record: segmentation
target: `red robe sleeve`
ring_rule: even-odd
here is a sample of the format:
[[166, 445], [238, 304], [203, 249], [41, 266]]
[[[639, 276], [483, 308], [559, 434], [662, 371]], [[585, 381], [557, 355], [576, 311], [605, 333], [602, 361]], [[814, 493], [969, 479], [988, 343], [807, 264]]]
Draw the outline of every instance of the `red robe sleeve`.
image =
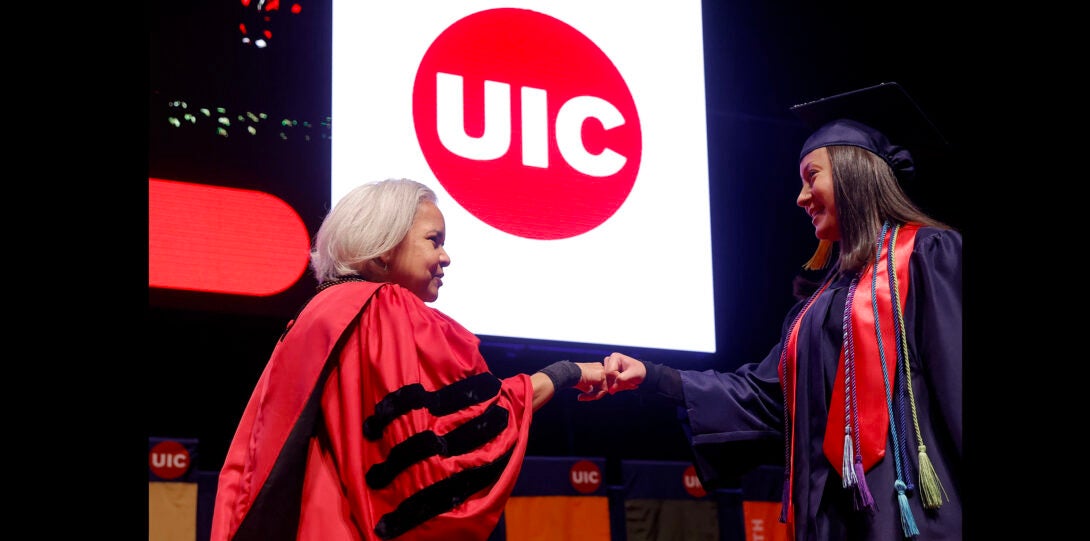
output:
[[245, 411], [220, 476], [211, 539], [276, 539], [367, 540], [486, 539], [497, 523], [522, 465], [532, 413], [532, 387], [527, 374], [499, 380], [487, 370], [476, 336], [398, 285], [351, 282], [327, 288], [310, 301], [278, 344]]

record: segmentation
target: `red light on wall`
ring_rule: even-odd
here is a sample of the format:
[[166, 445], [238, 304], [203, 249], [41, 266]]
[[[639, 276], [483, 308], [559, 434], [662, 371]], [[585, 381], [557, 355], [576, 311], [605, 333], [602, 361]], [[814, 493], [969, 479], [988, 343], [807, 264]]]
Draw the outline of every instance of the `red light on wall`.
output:
[[149, 287], [254, 296], [267, 296], [281, 293], [296, 283], [306, 270], [309, 259], [309, 234], [303, 221], [293, 208], [281, 199], [265, 192], [149, 178]]

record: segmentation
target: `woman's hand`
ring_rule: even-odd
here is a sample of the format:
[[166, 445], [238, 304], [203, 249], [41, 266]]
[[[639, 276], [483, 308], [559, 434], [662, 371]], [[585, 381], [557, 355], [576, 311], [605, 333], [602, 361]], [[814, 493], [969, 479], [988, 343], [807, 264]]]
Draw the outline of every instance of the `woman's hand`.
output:
[[646, 368], [642, 361], [621, 353], [615, 352], [604, 358], [603, 365], [606, 381], [606, 388], [609, 394], [613, 394], [617, 392], [636, 389], [646, 377]]
[[580, 368], [581, 374], [580, 381], [574, 387], [582, 392], [576, 397], [580, 401], [590, 401], [597, 400], [608, 394], [607, 390], [604, 364], [596, 362], [577, 362], [576, 365]]

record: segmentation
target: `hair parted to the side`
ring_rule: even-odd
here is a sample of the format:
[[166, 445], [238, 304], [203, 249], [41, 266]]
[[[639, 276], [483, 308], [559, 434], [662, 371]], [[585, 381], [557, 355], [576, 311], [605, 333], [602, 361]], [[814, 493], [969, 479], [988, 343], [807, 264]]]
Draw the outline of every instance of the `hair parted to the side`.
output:
[[932, 218], [919, 209], [906, 195], [892, 169], [881, 157], [863, 148], [847, 145], [831, 145], [827, 147], [834, 183], [834, 195], [841, 235], [836, 269], [843, 271], [858, 271], [873, 259], [877, 238], [885, 221], [900, 225], [912, 223], [949, 229], [947, 225]]
[[426, 202], [437, 203], [436, 193], [422, 183], [406, 178], [391, 178], [358, 186], [342, 197], [324, 219], [315, 237], [310, 256], [310, 266], [319, 284], [353, 274], [364, 275], [364, 267], [367, 262], [396, 247], [408, 233], [420, 204]]

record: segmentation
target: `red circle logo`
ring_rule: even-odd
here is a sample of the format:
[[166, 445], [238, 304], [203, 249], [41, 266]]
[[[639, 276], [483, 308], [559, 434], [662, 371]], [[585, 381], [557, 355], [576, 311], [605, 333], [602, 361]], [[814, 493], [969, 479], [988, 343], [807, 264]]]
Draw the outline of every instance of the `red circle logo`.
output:
[[570, 472], [570, 480], [573, 487], [577, 491], [583, 494], [588, 494], [597, 491], [602, 483], [602, 473], [596, 464], [588, 460], [581, 460], [572, 465]]
[[164, 441], [154, 446], [149, 454], [149, 466], [152, 473], [164, 480], [172, 480], [180, 477], [188, 471], [191, 463], [189, 452], [183, 445], [175, 441]]
[[420, 61], [413, 88], [413, 115], [417, 138], [429, 167], [449, 194], [472, 215], [495, 228], [520, 237], [547, 240], [567, 238], [587, 232], [610, 218], [630, 195], [639, 169], [642, 151], [640, 122], [632, 95], [613, 62], [587, 37], [559, 19], [526, 9], [500, 8], [477, 12], [455, 22], [436, 38]]
[[697, 474], [693, 465], [689, 465], [685, 470], [683, 474], [683, 481], [686, 491], [695, 498], [701, 498], [705, 496], [706, 492]]

